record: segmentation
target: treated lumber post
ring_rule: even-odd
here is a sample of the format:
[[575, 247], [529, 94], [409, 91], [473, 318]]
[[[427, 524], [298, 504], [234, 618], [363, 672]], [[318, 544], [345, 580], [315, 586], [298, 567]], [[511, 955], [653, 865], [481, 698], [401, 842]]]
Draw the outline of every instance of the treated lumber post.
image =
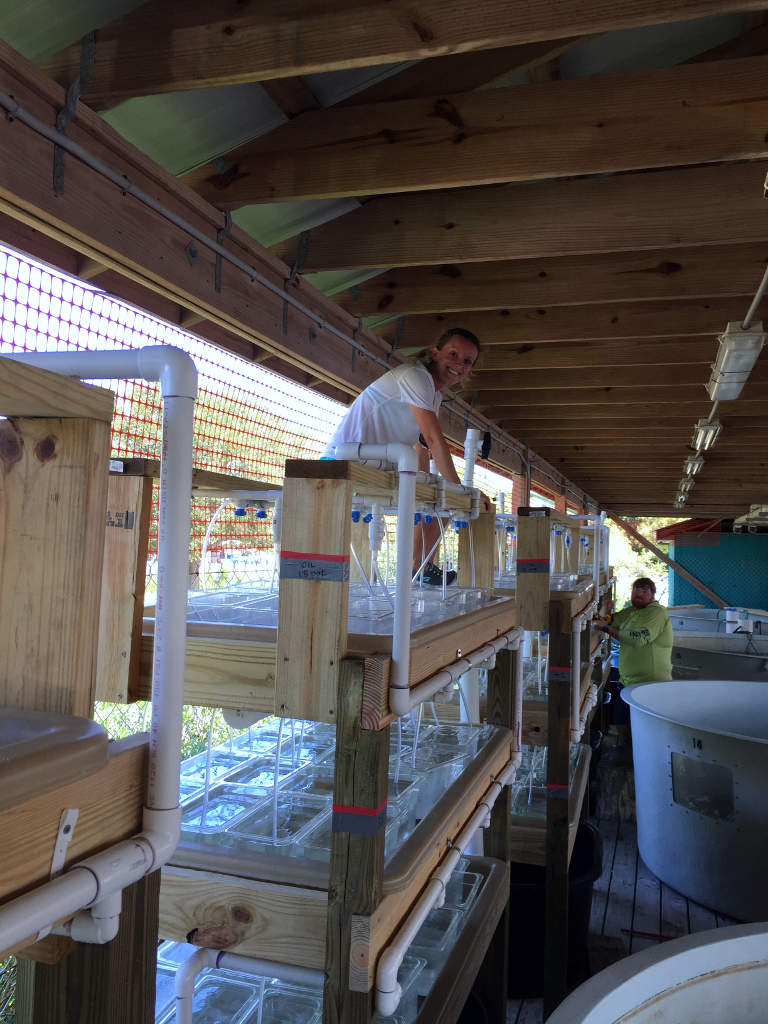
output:
[[[0, 414], [10, 418], [0, 421], [0, 550], [2, 554], [0, 597], [0, 705], [91, 717], [95, 689], [101, 571], [104, 553], [104, 533], [110, 429], [113, 397], [110, 393], [8, 360], [1, 360]], [[83, 415], [76, 415], [79, 400]]]
[[[370, 919], [382, 898], [388, 769], [389, 729], [365, 730], [361, 727], [363, 692], [363, 661], [346, 659], [342, 662], [339, 681], [337, 735], [335, 765], [333, 827], [331, 845], [323, 1021], [327, 1024], [367, 1024], [373, 1017], [373, 991], [369, 989], [368, 938], [370, 934]], [[350, 991], [351, 985], [363, 991]]]
[[[509, 924], [510, 908], [507, 900], [472, 989], [473, 994], [485, 1010], [485, 1019], [489, 1022], [504, 1022], [506, 1018], [509, 960]], [[496, 664], [488, 673], [488, 688], [487, 721], [492, 724], [516, 730], [515, 750], [519, 745], [519, 730], [515, 718], [515, 687], [517, 660], [520, 656], [520, 651], [503, 650], [496, 656]], [[508, 873], [510, 858], [510, 814], [511, 790], [507, 786], [497, 799], [491, 814], [491, 824], [483, 833], [484, 855], [504, 861]]]
[[123, 891], [123, 904], [118, 935], [111, 942], [101, 946], [77, 945], [74, 951], [56, 964], [36, 963], [24, 958], [18, 959], [16, 1011], [16, 1024], [52, 1024], [76, 1021], [80, 1024], [153, 1024], [154, 1013], [160, 872], [156, 871]]
[[276, 713], [284, 717], [298, 717], [333, 723], [337, 720], [336, 707], [339, 668], [346, 649], [349, 587], [351, 481], [347, 463], [321, 462], [308, 465], [289, 461], [286, 466], [283, 503], [277, 646]]
[[152, 480], [147, 477], [110, 474], [108, 486], [105, 545], [102, 580], [96, 691], [96, 699], [127, 704], [138, 682], [140, 667], [142, 624], [147, 553], [151, 518]]
[[568, 945], [569, 770], [571, 687], [580, 683], [572, 658], [570, 619], [565, 616], [565, 605], [554, 599], [550, 604], [550, 630], [548, 718], [547, 814], [545, 889], [544, 1018], [551, 1014], [567, 994]]
[[551, 511], [545, 508], [519, 507], [518, 512], [517, 537], [517, 579], [516, 590], [518, 614], [518, 625], [527, 630], [544, 630], [548, 628], [550, 580], [551, 568], [550, 555]]

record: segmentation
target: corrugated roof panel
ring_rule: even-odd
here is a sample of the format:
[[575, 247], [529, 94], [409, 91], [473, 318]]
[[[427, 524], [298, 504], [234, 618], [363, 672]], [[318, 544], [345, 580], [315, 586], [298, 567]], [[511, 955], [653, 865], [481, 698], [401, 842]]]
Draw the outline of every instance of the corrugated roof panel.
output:
[[323, 199], [252, 205], [233, 212], [233, 220], [263, 245], [270, 246], [338, 217], [359, 207], [360, 203], [353, 198]]
[[177, 92], [131, 99], [103, 113], [104, 119], [133, 144], [166, 169], [179, 176], [285, 123], [287, 119], [258, 83]]

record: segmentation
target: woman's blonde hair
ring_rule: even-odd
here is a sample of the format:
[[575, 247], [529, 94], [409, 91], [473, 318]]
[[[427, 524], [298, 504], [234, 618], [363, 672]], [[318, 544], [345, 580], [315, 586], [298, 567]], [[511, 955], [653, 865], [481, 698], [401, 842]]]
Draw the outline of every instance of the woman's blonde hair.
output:
[[[452, 337], [457, 337], [469, 342], [474, 345], [478, 353], [478, 358], [481, 351], [481, 346], [479, 340], [475, 334], [467, 329], [459, 327], [455, 327], [442, 332], [433, 344], [422, 349], [413, 357], [415, 361], [428, 366], [432, 359], [431, 352], [433, 348], [442, 349]], [[461, 383], [465, 384], [470, 375], [468, 374]]]

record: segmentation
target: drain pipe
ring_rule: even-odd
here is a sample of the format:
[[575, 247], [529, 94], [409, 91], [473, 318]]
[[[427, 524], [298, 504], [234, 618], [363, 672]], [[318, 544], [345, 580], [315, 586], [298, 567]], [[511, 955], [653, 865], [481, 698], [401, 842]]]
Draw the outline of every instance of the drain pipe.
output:
[[402, 992], [397, 980], [397, 974], [404, 958], [418, 931], [433, 908], [442, 905], [448, 880], [478, 829], [487, 827], [490, 823], [490, 814], [497, 798], [504, 788], [514, 781], [521, 756], [518, 751], [507, 763], [499, 776], [492, 783], [478, 804], [476, 809], [459, 835], [452, 843], [450, 851], [440, 864], [391, 943], [380, 956], [376, 973], [375, 990], [377, 1014], [387, 1017], [393, 1015], [399, 1004]]
[[395, 713], [404, 714], [423, 702], [429, 700], [439, 691], [454, 685], [462, 675], [492, 658], [503, 649], [518, 650], [524, 631], [519, 627], [515, 627], [467, 655], [458, 659], [398, 697], [399, 703], [406, 707], [402, 712], [395, 711], [392, 690], [390, 688], [390, 708]]
[[413, 560], [413, 528], [415, 508], [415, 493], [418, 459], [414, 449], [404, 444], [370, 445], [349, 443], [336, 446], [335, 458], [339, 460], [360, 461], [377, 461], [397, 464], [399, 478], [396, 536], [396, 571], [392, 653], [392, 679], [390, 685], [390, 707], [395, 714], [401, 715], [411, 708], [399, 709], [409, 689], [411, 601], [411, 576]]
[[[189, 355], [172, 346], [149, 346], [139, 350], [37, 354], [27, 353], [10, 354], [8, 358], [81, 379], [139, 378], [160, 382], [163, 404], [158, 555], [157, 611], [153, 663], [152, 708], [147, 796], [141, 833], [71, 867], [64, 874], [0, 908], [0, 933], [5, 949], [49, 932], [51, 924], [78, 915], [76, 923], [66, 926], [79, 941], [101, 942], [107, 931], [106, 919], [115, 917], [116, 901], [107, 899], [168, 861], [178, 842], [180, 823], [178, 768], [181, 742], [192, 465], [193, 416], [198, 374]], [[98, 918], [77, 913], [85, 908], [97, 909]]]
[[178, 966], [175, 976], [175, 1024], [193, 1024], [193, 1007], [194, 985], [197, 977], [204, 968], [222, 969], [271, 978], [278, 978], [282, 981], [299, 985], [315, 985], [322, 986], [324, 979], [323, 970], [285, 964], [280, 962], [250, 957], [221, 950], [199, 948]]

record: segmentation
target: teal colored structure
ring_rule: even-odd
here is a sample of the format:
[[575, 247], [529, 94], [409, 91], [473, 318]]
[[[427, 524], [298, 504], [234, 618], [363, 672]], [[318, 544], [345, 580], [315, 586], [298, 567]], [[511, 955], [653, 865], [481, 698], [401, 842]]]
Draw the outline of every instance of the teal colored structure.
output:
[[[669, 555], [726, 601], [729, 605], [759, 609], [768, 608], [768, 534], [697, 533], [685, 532], [666, 538], [670, 540]], [[714, 604], [670, 567], [669, 576], [669, 605], [699, 604], [712, 608]], [[672, 532], [675, 527], [667, 527], [666, 531]]]

